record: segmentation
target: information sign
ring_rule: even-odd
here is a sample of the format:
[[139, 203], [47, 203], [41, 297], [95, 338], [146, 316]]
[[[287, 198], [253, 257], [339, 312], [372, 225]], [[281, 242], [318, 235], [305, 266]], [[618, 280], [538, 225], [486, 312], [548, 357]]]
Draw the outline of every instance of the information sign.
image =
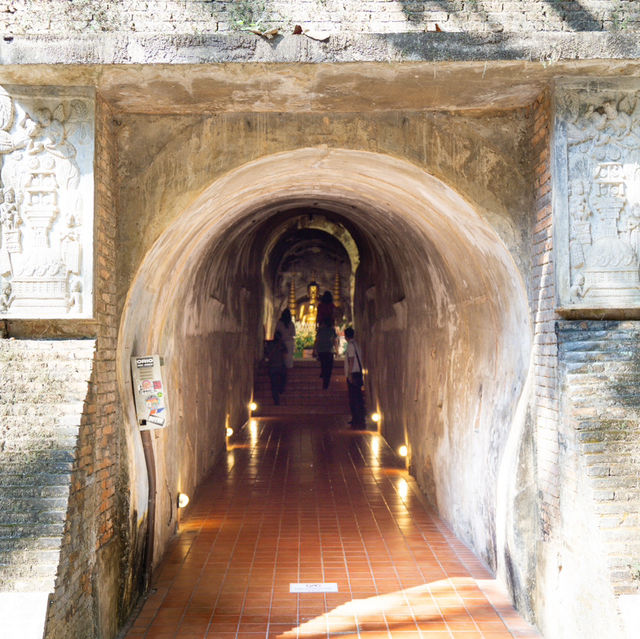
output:
[[327, 582], [329, 583], [290, 583], [290, 593], [334, 593], [338, 592], [338, 588], [337, 583]]
[[135, 404], [138, 421], [141, 430], [164, 428], [166, 424], [166, 403], [165, 391], [161, 373], [161, 364], [159, 355], [148, 355], [150, 356], [131, 357], [132, 380], [134, 389]]

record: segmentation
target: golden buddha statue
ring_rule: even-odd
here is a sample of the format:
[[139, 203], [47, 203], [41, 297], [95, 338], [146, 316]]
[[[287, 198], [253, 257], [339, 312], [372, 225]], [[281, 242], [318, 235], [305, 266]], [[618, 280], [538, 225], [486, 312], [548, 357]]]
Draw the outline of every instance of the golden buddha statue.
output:
[[319, 286], [313, 278], [307, 287], [309, 302], [300, 305], [299, 321], [305, 324], [309, 324], [315, 327], [316, 318], [317, 314]]

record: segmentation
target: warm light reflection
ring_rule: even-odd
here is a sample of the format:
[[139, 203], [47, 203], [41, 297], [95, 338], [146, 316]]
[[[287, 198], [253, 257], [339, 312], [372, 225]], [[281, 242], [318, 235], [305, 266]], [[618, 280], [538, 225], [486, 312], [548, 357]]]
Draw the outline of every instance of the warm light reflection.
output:
[[376, 412], [372, 414], [371, 418], [374, 423], [378, 423], [381, 421], [381, 417], [380, 413]]
[[256, 402], [253, 401], [249, 403], [249, 410], [252, 411], [252, 412], [257, 410], [258, 406]]
[[406, 445], [402, 445], [398, 450], [400, 456], [403, 457], [407, 457], [408, 453], [408, 449]]
[[226, 430], [226, 435], [227, 437], [231, 437], [232, 436], [234, 432], [232, 428], [231, 427], [227, 427]]
[[258, 423], [256, 419], [251, 419], [249, 423], [249, 427], [250, 439], [253, 447], [257, 442], [258, 434]]
[[[447, 623], [471, 623], [476, 614], [479, 619], [492, 619], [496, 625], [506, 633], [506, 629], [485, 596], [486, 585], [481, 590], [473, 579], [466, 577], [432, 582], [368, 598], [350, 600], [324, 613], [306, 621], [279, 636], [283, 639], [299, 637], [327, 637], [327, 628], [331, 628], [332, 635], [358, 636], [358, 628], [366, 627], [368, 634], [387, 637], [389, 629], [392, 634], [418, 636], [417, 624], [424, 624], [438, 636], [450, 636]], [[495, 601], [506, 601], [506, 597], [497, 593]], [[407, 629], [415, 631], [409, 633]]]
[[406, 480], [401, 478], [398, 483], [398, 493], [403, 500], [407, 499], [409, 486]]
[[371, 442], [371, 446], [373, 454], [377, 457], [379, 455], [380, 449], [380, 440], [378, 437], [374, 437]]

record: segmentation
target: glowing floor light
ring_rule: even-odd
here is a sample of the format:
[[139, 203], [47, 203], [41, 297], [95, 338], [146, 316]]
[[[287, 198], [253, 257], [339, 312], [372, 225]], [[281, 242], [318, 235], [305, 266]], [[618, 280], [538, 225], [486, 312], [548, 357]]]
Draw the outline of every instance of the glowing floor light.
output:
[[403, 445], [399, 447], [398, 451], [400, 456], [403, 457], [407, 457], [408, 453], [408, 449], [406, 445]]
[[381, 421], [381, 417], [380, 413], [376, 412], [372, 414], [371, 418], [374, 423], [378, 423]]
[[253, 412], [257, 410], [258, 406], [256, 402], [252, 401], [251, 401], [248, 406], [250, 411]]
[[226, 430], [226, 435], [227, 437], [231, 437], [232, 436], [234, 432], [232, 428], [231, 427], [227, 427]]
[[189, 496], [183, 493], [178, 493], [178, 497], [177, 502], [178, 508], [184, 508], [188, 505], [190, 500]]

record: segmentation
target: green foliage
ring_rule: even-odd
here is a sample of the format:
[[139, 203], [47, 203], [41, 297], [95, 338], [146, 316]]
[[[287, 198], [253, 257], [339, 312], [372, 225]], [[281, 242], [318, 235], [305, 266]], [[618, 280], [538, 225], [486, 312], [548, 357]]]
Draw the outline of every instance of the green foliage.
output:
[[611, 22], [611, 31], [621, 31], [627, 29], [629, 25], [629, 16], [622, 17], [620, 12], [624, 8], [619, 4], [614, 8], [609, 17]]
[[315, 329], [312, 325], [296, 322], [296, 334], [295, 338], [296, 354], [302, 353], [302, 350], [306, 348], [312, 348], [315, 341]]
[[235, 2], [230, 12], [231, 23], [232, 27], [238, 30], [253, 30], [264, 31], [270, 26], [266, 23], [266, 9], [264, 0], [240, 0], [239, 2]]

